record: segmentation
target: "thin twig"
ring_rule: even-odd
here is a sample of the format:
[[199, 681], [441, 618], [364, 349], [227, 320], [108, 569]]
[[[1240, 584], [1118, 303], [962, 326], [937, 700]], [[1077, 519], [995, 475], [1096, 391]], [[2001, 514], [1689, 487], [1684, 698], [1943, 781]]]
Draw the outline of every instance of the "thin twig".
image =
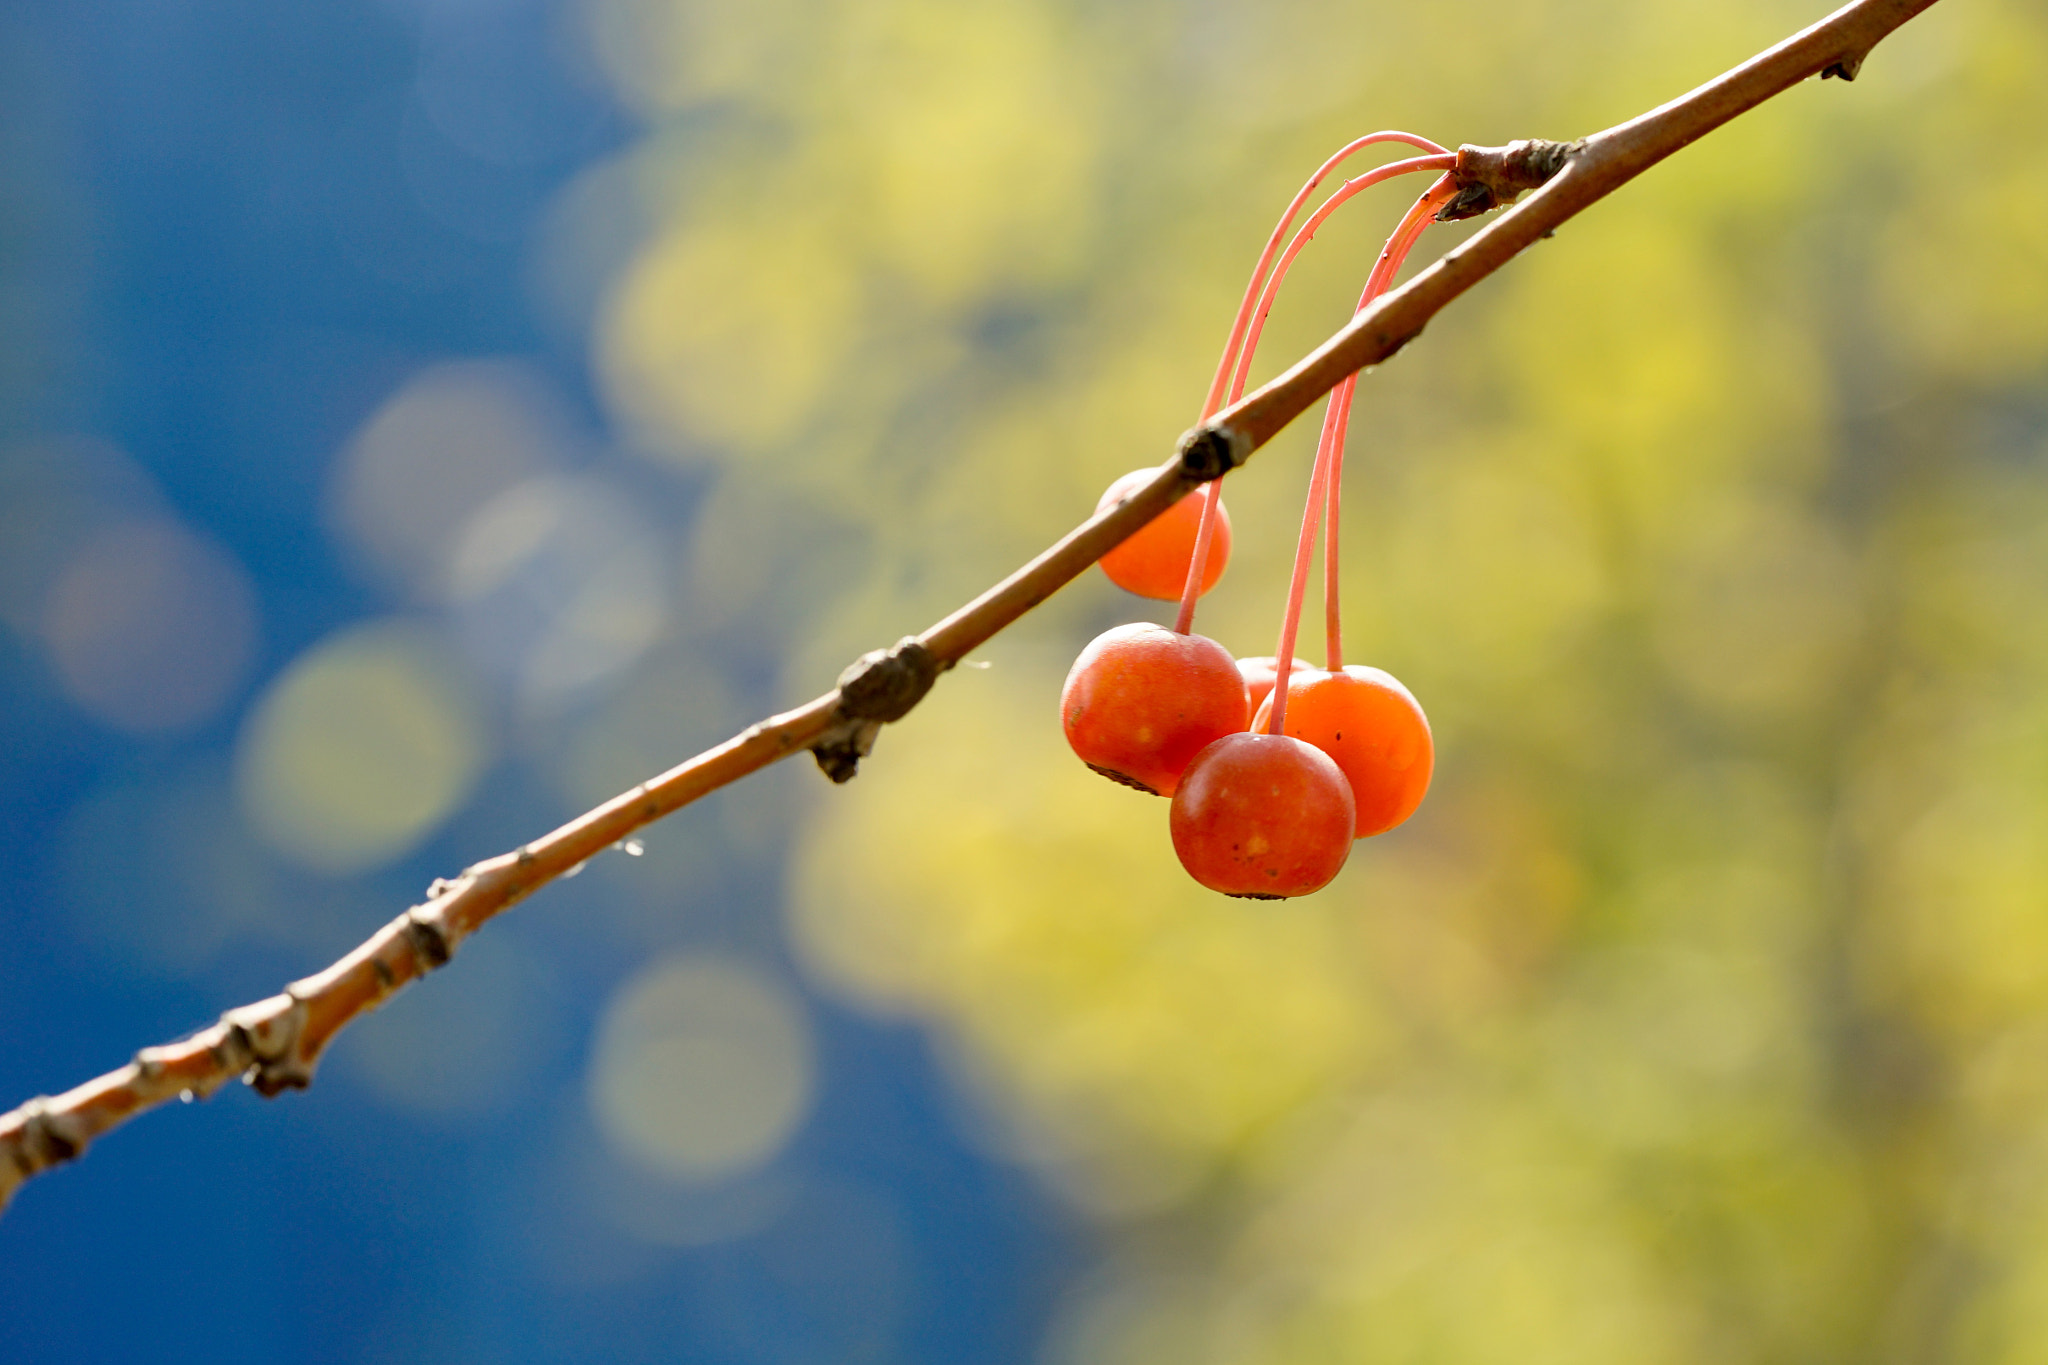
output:
[[773, 718], [604, 804], [529, 845], [434, 884], [426, 898], [335, 964], [268, 999], [227, 1012], [217, 1023], [180, 1042], [140, 1051], [129, 1065], [62, 1094], [32, 1100], [0, 1118], [0, 1208], [24, 1180], [80, 1155], [92, 1140], [133, 1116], [181, 1095], [205, 1096], [238, 1077], [266, 1095], [309, 1085], [320, 1054], [340, 1029], [408, 983], [447, 962], [461, 942], [487, 920], [663, 816], [784, 757], [810, 750], [834, 780], [850, 778], [883, 724], [906, 715], [939, 675], [1195, 488], [1237, 466], [1343, 378], [1392, 356], [1443, 307], [1568, 219], [1658, 162], [1741, 113], [1814, 75], [1852, 79], [1875, 44], [1936, 0], [1855, 0], [1821, 22], [1693, 92], [1640, 117], [1574, 144], [1518, 143], [1502, 148], [1460, 147], [1456, 177], [1464, 192], [1446, 206], [1445, 216], [1470, 216], [1532, 189], [1536, 192], [1398, 290], [1383, 296], [1286, 373], [1191, 432], [1148, 484], [1083, 524], [1017, 572], [921, 635], [856, 661], [827, 695]]

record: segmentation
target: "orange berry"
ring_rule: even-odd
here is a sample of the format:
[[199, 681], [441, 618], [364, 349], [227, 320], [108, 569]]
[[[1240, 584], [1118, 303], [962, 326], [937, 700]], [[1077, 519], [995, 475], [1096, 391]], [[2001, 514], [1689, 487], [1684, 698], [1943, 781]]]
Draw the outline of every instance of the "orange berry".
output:
[[[1283, 729], [1285, 734], [1308, 742], [1334, 759], [1350, 783], [1355, 801], [1358, 838], [1373, 835], [1395, 828], [1413, 814], [1427, 792], [1433, 769], [1433, 742], [1427, 719], [1412, 695], [1397, 679], [1377, 668], [1353, 665], [1333, 674], [1320, 670], [1291, 673]], [[1270, 694], [1251, 723], [1254, 730], [1266, 725], [1272, 705]]]
[[1089, 767], [1109, 778], [1158, 795], [1172, 795], [1189, 760], [1217, 737], [1245, 730], [1250, 708], [1234, 659], [1220, 644], [1203, 636], [1179, 633], [1152, 623], [1132, 623], [1106, 631], [1081, 651], [1066, 680], [1061, 699], [1062, 724], [1070, 745]]
[[1327, 884], [1340, 871], [1350, 852], [1355, 814], [1352, 793], [1338, 764], [1314, 746], [1288, 737], [1253, 732], [1227, 736], [1209, 745], [1189, 764], [1174, 795], [1170, 815], [1171, 840], [1184, 867], [1202, 885], [1225, 894], [1254, 898], [1282, 898], [1310, 893]]
[[[1135, 595], [1176, 602], [1183, 594], [1199, 526], [1204, 495], [1201, 490], [1188, 494], [1167, 511], [1100, 559], [1101, 567], [1114, 583]], [[1219, 502], [1217, 523], [1213, 531], [1199, 589], [1206, 594], [1220, 578], [1229, 559], [1231, 532], [1227, 508]], [[1155, 467], [1132, 471], [1113, 482], [1099, 501], [1097, 511], [1103, 511], [1147, 482], [1158, 472]]]
[[[1276, 682], [1278, 659], [1274, 656], [1256, 656], [1238, 659], [1238, 666], [1246, 684], [1249, 702], [1255, 713], [1270, 694]], [[1312, 671], [1314, 666], [1296, 657], [1292, 666], [1294, 672]]]

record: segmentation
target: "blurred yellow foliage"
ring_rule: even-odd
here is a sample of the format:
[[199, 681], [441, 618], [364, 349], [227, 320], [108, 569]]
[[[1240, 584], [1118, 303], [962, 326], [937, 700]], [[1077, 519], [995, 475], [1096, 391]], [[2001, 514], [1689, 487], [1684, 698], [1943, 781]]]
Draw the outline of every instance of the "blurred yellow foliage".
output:
[[[1108, 1233], [1101, 1276], [1074, 1296], [1047, 1351], [1086, 1362], [2029, 1360], [2048, 1314], [2048, 704], [2048, 371], [2048, 145], [2030, 137], [2048, 87], [2048, 13], [2013, 0], [1932, 11], [1881, 48], [1855, 85], [1797, 89], [1606, 202], [1467, 300], [1359, 391], [1347, 501], [1348, 652], [1407, 680], [1437, 726], [1438, 786], [1410, 826], [1365, 846], [1328, 892], [1279, 906], [1216, 899], [1179, 873], [1159, 802], [1099, 781], [1064, 752], [1053, 705], [1067, 661], [1097, 629], [1148, 611], [1091, 575], [986, 649], [993, 668], [949, 678], [848, 789], [816, 804], [789, 897], [791, 939], [817, 979], [867, 1007], [922, 1018], [943, 1041], [981, 1137], [1040, 1170]], [[627, 162], [663, 186], [645, 245], [614, 279], [596, 350], [603, 385], [649, 446], [716, 472], [689, 588], [706, 620], [774, 637], [794, 695], [814, 693], [846, 657], [927, 623], [1069, 527], [1116, 474], [1165, 457], [1194, 412], [1265, 221], [1331, 146], [1396, 123], [1449, 142], [1585, 133], [1687, 88], [1818, 15], [1820, 7], [1754, 0], [1714, 7], [1541, 3], [1086, 7], [1029, 1], [736, 6], [601, 0], [596, 47], [653, 127]], [[1201, 626], [1241, 654], [1270, 653], [1307, 456], [1295, 432], [1230, 481], [1238, 556]], [[1348, 207], [1309, 253], [1272, 321], [1263, 375], [1341, 323], [1402, 189]]]
[[238, 794], [249, 823], [276, 851], [305, 866], [327, 872], [350, 872], [383, 865], [413, 848], [460, 805], [478, 779], [486, 757], [480, 704], [461, 669], [413, 622], [388, 621], [352, 628], [307, 652], [270, 685], [243, 728], [236, 756]]

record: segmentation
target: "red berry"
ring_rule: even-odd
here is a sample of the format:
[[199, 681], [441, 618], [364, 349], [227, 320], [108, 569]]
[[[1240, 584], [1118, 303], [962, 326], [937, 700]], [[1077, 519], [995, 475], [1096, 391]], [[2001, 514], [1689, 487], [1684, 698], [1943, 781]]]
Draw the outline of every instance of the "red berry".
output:
[[[1178, 600], [1184, 591], [1202, 513], [1203, 493], [1199, 490], [1187, 495], [1167, 511], [1100, 559], [1101, 567], [1115, 584], [1136, 595], [1163, 600]], [[1219, 502], [1217, 519], [1204, 566], [1200, 590], [1206, 594], [1220, 578], [1229, 559], [1231, 532], [1227, 509]], [[1157, 475], [1156, 467], [1132, 471], [1113, 482], [1099, 501], [1097, 511], [1103, 511]]]
[[[1238, 666], [1246, 684], [1249, 702], [1255, 713], [1270, 694], [1276, 682], [1278, 659], [1272, 655], [1238, 659]], [[1313, 666], [1296, 657], [1292, 666], [1295, 673], [1313, 670]]]
[[1219, 643], [1199, 635], [1182, 634], [1152, 623], [1131, 623], [1107, 631], [1083, 649], [1066, 680], [1061, 699], [1063, 727], [1073, 749], [1095, 772], [1154, 794], [1172, 795], [1189, 760], [1216, 738], [1245, 730], [1250, 708], [1234, 659]]
[[[1334, 759], [1349, 781], [1355, 799], [1357, 837], [1373, 836], [1400, 825], [1417, 809], [1427, 790], [1433, 770], [1433, 743], [1427, 719], [1410, 692], [1394, 677], [1376, 668], [1353, 665], [1333, 674], [1319, 670], [1291, 673], [1283, 733], [1307, 741]], [[1255, 730], [1265, 725], [1272, 709], [1269, 695], [1252, 722]]]
[[1231, 896], [1278, 898], [1307, 894], [1325, 886], [1341, 869], [1350, 851], [1355, 814], [1351, 790], [1337, 764], [1315, 746], [1287, 737], [1254, 732], [1227, 736], [1209, 745], [1188, 765], [1170, 808], [1170, 828], [1174, 847], [1185, 869], [1204, 886]]

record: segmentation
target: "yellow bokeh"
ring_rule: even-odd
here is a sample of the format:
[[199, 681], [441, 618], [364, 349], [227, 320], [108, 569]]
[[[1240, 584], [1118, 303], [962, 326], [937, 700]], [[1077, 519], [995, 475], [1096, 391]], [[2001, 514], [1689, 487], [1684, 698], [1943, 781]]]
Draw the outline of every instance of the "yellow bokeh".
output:
[[277, 851], [309, 868], [340, 875], [378, 867], [410, 851], [467, 799], [489, 756], [479, 706], [455, 666], [425, 629], [398, 621], [355, 627], [308, 650], [268, 686], [245, 723], [237, 747], [237, 789], [245, 820]]
[[607, 1009], [590, 1077], [590, 1099], [601, 1130], [628, 1155], [654, 1173], [679, 1182], [707, 1182], [733, 1177], [763, 1165], [780, 1151], [811, 1106], [814, 1065], [809, 1030], [800, 1005], [786, 990], [744, 962], [694, 955], [655, 963], [623, 987]]

